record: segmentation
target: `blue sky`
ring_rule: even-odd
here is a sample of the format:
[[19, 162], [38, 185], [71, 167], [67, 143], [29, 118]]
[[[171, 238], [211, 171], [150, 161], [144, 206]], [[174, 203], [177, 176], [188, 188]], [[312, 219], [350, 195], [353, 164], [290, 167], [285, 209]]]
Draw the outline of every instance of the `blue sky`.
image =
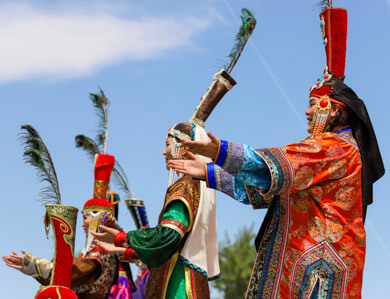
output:
[[[23, 163], [21, 146], [17, 138], [21, 124], [31, 124], [40, 132], [51, 152], [58, 174], [63, 203], [81, 208], [84, 202], [93, 195], [93, 168], [85, 153], [74, 147], [74, 136], [81, 133], [94, 137], [97, 121], [88, 94], [102, 88], [110, 100], [108, 153], [115, 155], [127, 173], [135, 196], [145, 201], [151, 225], [155, 225], [162, 205], [168, 178], [162, 154], [166, 130], [176, 123], [189, 120], [200, 99], [231, 49], [239, 24], [240, 7], [251, 8], [258, 21], [258, 26], [232, 74], [238, 83], [223, 99], [206, 123], [206, 129], [223, 139], [249, 144], [256, 148], [282, 145], [306, 138], [306, 119], [304, 113], [308, 103], [309, 88], [321, 74], [326, 64], [315, 1], [204, 0], [192, 1], [98, 1], [0, 1], [0, 82], [2, 115], [0, 119], [2, 130], [0, 153], [3, 158], [0, 185], [3, 192], [3, 211], [0, 224], [2, 237], [1, 254], [23, 249], [50, 260], [53, 254], [53, 241], [45, 238], [42, 219], [45, 210], [37, 200], [41, 185], [37, 182], [33, 168]], [[375, 128], [385, 165], [389, 165], [390, 151], [388, 112], [390, 107], [387, 86], [390, 46], [390, 0], [366, 1], [343, 0], [333, 2], [349, 10], [349, 25], [345, 81], [365, 102]], [[363, 298], [387, 298], [383, 287], [389, 281], [390, 253], [388, 212], [390, 208], [386, 187], [390, 182], [386, 174], [374, 187], [374, 204], [369, 207], [367, 225], [367, 251], [363, 287]], [[265, 213], [235, 202], [222, 194], [218, 194], [218, 214], [219, 240], [223, 241], [226, 230], [232, 238], [242, 226], [253, 224], [258, 230]], [[38, 283], [0, 263], [0, 287], [5, 298], [32, 298], [38, 289]], [[120, 224], [128, 230], [136, 227], [122, 202]], [[83, 231], [78, 227], [75, 250], [81, 250], [84, 240]]]

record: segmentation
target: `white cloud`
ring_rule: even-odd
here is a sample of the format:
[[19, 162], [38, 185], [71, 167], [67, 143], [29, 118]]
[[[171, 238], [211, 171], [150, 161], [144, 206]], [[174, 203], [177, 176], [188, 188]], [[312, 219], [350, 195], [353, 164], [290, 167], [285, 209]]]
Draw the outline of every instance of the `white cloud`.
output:
[[39, 77], [76, 76], [81, 76], [89, 74], [106, 65], [124, 60], [142, 60], [155, 58], [165, 51], [190, 45], [192, 36], [210, 26], [210, 18], [188, 17], [183, 16], [179, 19], [164, 17], [142, 16], [135, 19], [126, 18], [96, 10], [91, 12], [82, 9], [70, 11], [58, 11], [39, 9], [26, 5], [0, 6], [0, 82]]

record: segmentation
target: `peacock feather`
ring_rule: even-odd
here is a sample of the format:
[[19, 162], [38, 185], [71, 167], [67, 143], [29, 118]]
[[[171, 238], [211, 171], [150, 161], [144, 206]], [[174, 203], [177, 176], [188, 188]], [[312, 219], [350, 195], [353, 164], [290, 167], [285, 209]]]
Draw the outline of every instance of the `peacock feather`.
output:
[[[119, 187], [121, 191], [125, 192], [130, 198], [134, 198], [126, 175], [123, 169], [120, 165], [118, 161], [116, 160], [112, 171], [115, 176], [113, 178], [114, 183]], [[76, 147], [83, 149], [92, 160], [93, 161], [96, 154], [100, 153], [101, 151], [98, 146], [96, 142], [92, 139], [84, 135], [77, 135], [75, 138]]]
[[119, 161], [115, 161], [115, 164], [112, 171], [115, 176], [114, 175], [114, 180], [113, 180], [117, 186], [118, 186], [121, 191], [126, 193], [129, 199], [134, 197], [127, 177], [125, 173], [122, 168], [118, 162]]
[[34, 166], [37, 170], [37, 176], [39, 181], [48, 183], [48, 186], [43, 187], [40, 193], [41, 201], [45, 204], [52, 203], [57, 204], [61, 204], [61, 198], [57, 176], [50, 154], [46, 146], [38, 132], [30, 125], [25, 125], [21, 127], [22, 131], [20, 134], [20, 139], [24, 146], [24, 154], [23, 154], [25, 162]]
[[101, 151], [99, 148], [99, 147], [94, 140], [84, 135], [77, 135], [75, 138], [76, 147], [85, 150], [87, 154], [92, 160], [93, 161], [96, 154], [100, 153]]
[[320, 1], [316, 4], [316, 8], [317, 6], [321, 12], [322, 11], [327, 8], [333, 6], [333, 1], [331, 0], [322, 0]]
[[244, 48], [256, 25], [256, 20], [252, 13], [248, 9], [244, 8], [241, 11], [242, 24], [236, 36], [235, 43], [229, 55], [230, 60], [229, 64], [225, 65], [225, 71], [230, 74], [235, 65], [239, 58]]
[[90, 98], [93, 104], [96, 109], [97, 117], [98, 115], [99, 121], [97, 139], [97, 143], [99, 146], [103, 146], [104, 151], [102, 152], [107, 153], [107, 148], [108, 126], [108, 110], [109, 102], [104, 93], [102, 89], [100, 89], [100, 94], [96, 94], [90, 93]]

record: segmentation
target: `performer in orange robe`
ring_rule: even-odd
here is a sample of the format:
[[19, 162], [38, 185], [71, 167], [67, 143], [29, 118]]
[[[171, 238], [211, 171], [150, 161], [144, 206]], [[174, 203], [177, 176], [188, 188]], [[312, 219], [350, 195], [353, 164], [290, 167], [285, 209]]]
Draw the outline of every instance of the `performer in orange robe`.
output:
[[207, 180], [208, 187], [219, 190], [245, 204], [251, 204], [254, 209], [267, 208], [267, 213], [255, 242], [257, 255], [247, 291], [247, 298], [361, 298], [361, 293], [366, 241], [364, 221], [368, 204], [372, 203], [372, 184], [384, 174], [384, 168], [373, 128], [363, 101], [344, 83], [347, 23], [347, 13], [344, 9], [328, 7], [320, 15], [328, 66], [323, 75], [310, 90], [309, 107], [306, 112], [309, 123], [308, 132], [312, 135], [303, 141], [280, 147], [255, 150], [248, 146], [220, 140], [210, 134], [211, 142], [184, 142], [192, 152], [213, 158], [215, 163], [205, 164], [194, 156], [192, 161], [170, 161], [169, 165], [179, 172]]

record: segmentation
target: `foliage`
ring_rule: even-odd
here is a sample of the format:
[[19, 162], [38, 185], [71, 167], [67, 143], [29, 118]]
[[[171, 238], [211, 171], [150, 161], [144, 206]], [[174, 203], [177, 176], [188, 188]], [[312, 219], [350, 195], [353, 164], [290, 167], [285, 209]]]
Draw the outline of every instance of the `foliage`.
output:
[[219, 254], [221, 274], [222, 274], [221, 278], [213, 281], [212, 286], [224, 294], [224, 298], [244, 298], [254, 262], [256, 254], [253, 241], [255, 237], [255, 233], [253, 231], [253, 224], [249, 227], [243, 227], [237, 234], [233, 243], [226, 232], [226, 240], [220, 245]]

